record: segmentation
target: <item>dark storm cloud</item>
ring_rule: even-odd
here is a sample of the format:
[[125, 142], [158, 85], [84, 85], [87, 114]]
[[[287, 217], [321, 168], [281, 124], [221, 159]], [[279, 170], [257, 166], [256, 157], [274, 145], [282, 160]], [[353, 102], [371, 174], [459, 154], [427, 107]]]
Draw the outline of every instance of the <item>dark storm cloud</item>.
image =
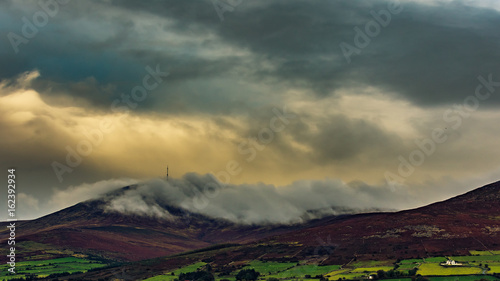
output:
[[[303, 1], [273, 1], [256, 4], [244, 2], [232, 13], [226, 12], [224, 22], [218, 22], [214, 12], [205, 1], [199, 5], [180, 3], [171, 4], [151, 3], [137, 4], [133, 2], [121, 4], [126, 7], [144, 9], [156, 14], [176, 18], [178, 30], [208, 30], [215, 32], [228, 42], [252, 51], [256, 59], [269, 61], [275, 66], [273, 70], [254, 68], [255, 79], [261, 81], [273, 77], [287, 84], [311, 89], [324, 96], [339, 88], [362, 84], [373, 85], [398, 94], [420, 105], [446, 104], [461, 101], [475, 90], [478, 76], [493, 73], [498, 80], [500, 76], [495, 63], [500, 57], [500, 37], [494, 28], [500, 24], [500, 14], [495, 10], [468, 6], [460, 1], [430, 5], [402, 1], [403, 12], [392, 16], [390, 24], [382, 30], [360, 54], [352, 56], [352, 63], [347, 63], [338, 44], [344, 42], [354, 45], [355, 25], [363, 29], [366, 23], [374, 19], [369, 12], [387, 9], [388, 1], [318, 1], [314, 3]], [[493, 97], [494, 102], [500, 101]]]
[[298, 141], [310, 147], [314, 153], [312, 155], [316, 161], [325, 163], [346, 161], [368, 156], [374, 157], [375, 159], [383, 155], [387, 156], [393, 154], [403, 151], [403, 142], [397, 135], [389, 133], [381, 129], [377, 125], [365, 120], [360, 120], [352, 119], [342, 115], [335, 115], [316, 123], [317, 128], [313, 130], [301, 129], [297, 132], [292, 132]]
[[[92, 45], [99, 45], [100, 42], [88, 42], [89, 35], [82, 29], [75, 28], [75, 23], [82, 20], [81, 16], [70, 17], [70, 9], [80, 7], [75, 1], [59, 8], [59, 13], [50, 18], [47, 25], [36, 28], [37, 32], [26, 44], [22, 43], [16, 47], [20, 52], [16, 53], [7, 35], [10, 31], [25, 38], [22, 31], [26, 24], [21, 18], [26, 18], [32, 25], [34, 13], [42, 10], [35, 2], [25, 3], [24, 10], [17, 7], [20, 3], [10, 3], [2, 12], [2, 21], [9, 23], [0, 28], [4, 36], [0, 42], [1, 49], [0, 54], [0, 79], [5, 80], [15, 77], [22, 72], [36, 70], [40, 71], [41, 76], [33, 86], [44, 94], [49, 95], [60, 92], [64, 89], [70, 88], [76, 91], [66, 91], [66, 95], [70, 95], [90, 101], [96, 106], [109, 105], [110, 94], [116, 95], [119, 91], [130, 87], [123, 81], [131, 81], [135, 78], [140, 80], [141, 70], [145, 67], [139, 63], [115, 54], [113, 49], [99, 49]], [[116, 20], [116, 31], [119, 35], [123, 21]], [[115, 87], [113, 93], [109, 93], [109, 87]], [[108, 88], [103, 91], [98, 90], [101, 88]]]
[[[442, 104], [462, 101], [466, 96], [474, 94], [479, 75], [485, 77], [492, 72], [496, 81], [500, 80], [500, 72], [494, 62], [500, 60], [500, 36], [491, 28], [500, 24], [500, 16], [498, 12], [463, 7], [452, 4], [445, 7], [427, 8], [415, 7], [409, 11], [410, 17], [402, 15], [394, 24], [387, 28], [386, 40], [382, 39], [380, 43], [374, 42], [382, 48], [387, 47], [378, 54], [369, 54], [354, 61], [354, 65], [359, 61], [364, 67], [364, 72], [360, 78], [370, 84], [378, 84], [387, 89], [400, 93], [415, 103], [426, 105]], [[497, 103], [500, 99], [495, 98], [491, 100]], [[447, 15], [442, 18], [437, 15]], [[396, 42], [398, 36], [400, 40]]]
[[[380, 127], [380, 125], [368, 120], [353, 118], [343, 114], [330, 114], [320, 117], [312, 116], [310, 112], [296, 112], [289, 108], [283, 108], [276, 106], [250, 111], [250, 118], [246, 122], [249, 126], [237, 134], [255, 139], [259, 144], [268, 146], [271, 150], [279, 152], [281, 160], [285, 162], [300, 159], [315, 163], [328, 164], [355, 161], [362, 159], [373, 159], [380, 163], [387, 159], [395, 158], [400, 154], [408, 150], [408, 143], [398, 135]], [[270, 122], [276, 116], [274, 112], [279, 112], [289, 117], [283, 125], [283, 130], [273, 133], [270, 138], [265, 130], [269, 133]], [[297, 149], [297, 145], [307, 150]], [[267, 139], [271, 139], [270, 143], [266, 145]], [[240, 149], [246, 147], [240, 145]]]
[[365, 24], [373, 19], [369, 12], [386, 9], [386, 2], [376, 1], [364, 6], [355, 1], [344, 2], [338, 1], [323, 2], [317, 5], [307, 5], [303, 2], [288, 2], [273, 4], [261, 9], [252, 9], [239, 11], [222, 27], [220, 32], [224, 38], [250, 48], [255, 52], [267, 56], [276, 66], [276, 70], [259, 73], [263, 76], [271, 75], [295, 85], [301, 85], [314, 90], [321, 95], [342, 87], [347, 87], [357, 84], [377, 86], [396, 93], [420, 105], [431, 105], [456, 102], [473, 93], [478, 82], [477, 76], [491, 73], [495, 74], [496, 81], [500, 80], [500, 74], [494, 62], [500, 59], [500, 35], [494, 29], [500, 22], [500, 15], [497, 11], [468, 7], [455, 2], [447, 5], [431, 6], [403, 3], [403, 12], [397, 15], [392, 15], [391, 23], [381, 31], [359, 55], [353, 55], [351, 64], [347, 64], [339, 48], [341, 41], [354, 45], [354, 25], [364, 29]]
[[[190, 103], [189, 95], [173, 91], [176, 82], [188, 82], [198, 78], [209, 79], [229, 70], [237, 63], [230, 56], [215, 60], [197, 55], [198, 45], [193, 46], [193, 52], [180, 53], [170, 49], [168, 44], [178, 43], [174, 41], [159, 46], [145, 45], [144, 41], [161, 37], [156, 30], [139, 31], [136, 23], [132, 20], [127, 19], [130, 14], [116, 6], [112, 7], [101, 3], [83, 3], [75, 1], [60, 7], [59, 13], [50, 20], [49, 24], [38, 29], [38, 33], [27, 43], [18, 45], [19, 53], [15, 53], [6, 35], [0, 42], [2, 51], [0, 51], [0, 80], [12, 78], [25, 71], [38, 70], [42, 75], [33, 86], [45, 95], [53, 95], [69, 88], [73, 90], [65, 93], [86, 100], [95, 106], [105, 108], [123, 93], [129, 94], [132, 88], [141, 82], [145, 73], [144, 68], [149, 65], [160, 65], [162, 70], [168, 71], [173, 68], [177, 71], [169, 78], [172, 86], [164, 84], [161, 95], [153, 96], [142, 104], [137, 110], [144, 110], [152, 107], [156, 100], [165, 100], [177, 95], [186, 104]], [[2, 34], [13, 32], [21, 36], [24, 24], [23, 17], [31, 20], [32, 15], [41, 9], [35, 4], [20, 9], [12, 3], [4, 3], [5, 8], [2, 21]], [[115, 12], [108, 17], [104, 11], [98, 9], [103, 5]], [[164, 22], [159, 20], [160, 30]], [[6, 13], [10, 10], [16, 12]], [[99, 19], [99, 14], [104, 16]]]
[[[215, 112], [231, 106], [239, 109], [249, 98], [226, 99], [227, 107], [205, 107], [195, 101], [201, 96], [195, 93], [216, 88], [225, 97], [233, 96], [237, 89], [227, 86], [213, 86], [218, 79], [229, 79], [269, 85], [278, 82], [284, 86], [302, 87], [322, 96], [333, 94], [337, 89], [363, 85], [371, 85], [396, 94], [417, 104], [426, 106], [458, 102], [475, 90], [478, 75], [494, 74], [494, 80], [500, 77], [495, 63], [500, 57], [500, 36], [495, 28], [500, 25], [500, 16], [498, 11], [464, 5], [459, 1], [431, 5], [402, 2], [403, 12], [392, 15], [391, 21], [360, 53], [351, 56], [352, 62], [347, 63], [339, 46], [342, 42], [354, 45], [355, 26], [364, 29], [365, 24], [374, 19], [369, 12], [387, 9], [388, 1], [290, 1], [254, 2], [244, 1], [232, 12], [225, 12], [224, 21], [220, 21], [211, 1], [94, 1], [89, 3], [71, 2], [33, 39], [28, 44], [20, 46], [21, 52], [14, 57], [8, 40], [2, 40], [0, 76], [6, 78], [34, 69], [40, 70], [42, 78], [60, 83], [83, 83], [91, 77], [103, 87], [112, 84], [116, 89], [110, 96], [97, 91], [85, 94], [75, 90], [73, 94], [85, 98], [97, 105], [108, 105], [109, 101], [130, 90], [142, 78], [144, 66], [158, 63], [171, 71], [171, 84], [162, 85], [161, 94], [150, 98], [137, 110], [154, 109], [158, 110], [183, 108]], [[143, 44], [147, 38], [163, 37], [155, 28], [140, 30], [135, 21], [129, 17], [140, 13], [155, 15], [159, 30], [198, 39], [210, 33], [218, 37], [186, 45], [180, 54], [170, 47], [178, 43], [174, 39], [170, 42]], [[212, 57], [200, 55], [201, 51], [217, 49], [218, 45], [233, 46], [235, 51], [250, 52], [242, 58], [229, 52], [225, 56]], [[19, 31], [23, 11], [6, 16], [12, 20], [2, 28], [2, 32]], [[114, 11], [100, 27], [98, 10]], [[104, 35], [92, 37], [89, 28], [98, 28]], [[184, 85], [180, 90], [178, 84], [189, 83], [198, 85], [187, 90]], [[495, 104], [499, 99], [493, 97], [488, 104]], [[32, 11], [24, 12], [29, 18]], [[272, 67], [262, 67], [263, 62]], [[95, 21], [96, 25], [84, 26]]]

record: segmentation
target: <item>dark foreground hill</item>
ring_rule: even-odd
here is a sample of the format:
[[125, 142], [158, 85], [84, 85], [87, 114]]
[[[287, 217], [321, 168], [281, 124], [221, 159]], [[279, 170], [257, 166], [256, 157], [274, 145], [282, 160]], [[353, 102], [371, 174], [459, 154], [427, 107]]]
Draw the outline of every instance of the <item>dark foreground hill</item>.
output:
[[375, 213], [325, 219], [318, 224], [305, 228], [285, 232], [243, 245], [227, 245], [214, 248], [208, 248], [189, 253], [123, 265], [119, 268], [110, 268], [87, 273], [80, 276], [92, 280], [114, 277], [119, 272], [137, 280], [177, 268], [182, 265], [202, 260], [211, 263], [211, 267], [221, 270], [228, 266], [255, 259], [279, 261], [305, 261], [322, 265], [331, 264], [342, 264], [354, 259], [358, 260], [412, 258], [434, 256], [467, 255], [469, 250], [500, 250], [500, 181], [447, 200], [416, 209], [390, 213]]

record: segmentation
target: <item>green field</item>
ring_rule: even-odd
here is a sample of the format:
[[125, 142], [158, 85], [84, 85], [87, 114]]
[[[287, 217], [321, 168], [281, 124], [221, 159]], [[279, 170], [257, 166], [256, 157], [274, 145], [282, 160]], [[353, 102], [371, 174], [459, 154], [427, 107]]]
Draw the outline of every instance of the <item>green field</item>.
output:
[[104, 263], [96, 261], [81, 258], [71, 257], [62, 258], [39, 261], [25, 261], [16, 263], [16, 275], [9, 276], [8, 271], [9, 265], [0, 265], [0, 279], [6, 279], [6, 280], [14, 278], [25, 277], [26, 275], [33, 274], [39, 277], [45, 277], [51, 274], [68, 272], [66, 273], [85, 272], [91, 269], [106, 266]]
[[429, 263], [439, 263], [446, 262], [447, 260], [447, 258], [443, 257], [429, 257], [431, 258], [427, 258], [423, 259], [424, 262]]
[[401, 264], [406, 264], [421, 263], [423, 262], [423, 259], [409, 259], [405, 260], [401, 260], [400, 263]]
[[415, 268], [418, 268], [419, 264], [403, 264], [399, 266], [396, 270], [401, 271], [407, 271], [411, 270]]
[[352, 273], [365, 272], [371, 273], [375, 273], [380, 270], [387, 271], [391, 270], [395, 267], [393, 266], [382, 266], [378, 267], [364, 267], [356, 268], [355, 270], [351, 271]]
[[481, 255], [479, 256], [461, 256], [451, 257], [453, 260], [461, 262], [494, 262], [492, 261], [500, 262], [500, 255]]
[[493, 255], [500, 255], [500, 251], [469, 251], [471, 255], [478, 255], [482, 256], [484, 255], [488, 256]]

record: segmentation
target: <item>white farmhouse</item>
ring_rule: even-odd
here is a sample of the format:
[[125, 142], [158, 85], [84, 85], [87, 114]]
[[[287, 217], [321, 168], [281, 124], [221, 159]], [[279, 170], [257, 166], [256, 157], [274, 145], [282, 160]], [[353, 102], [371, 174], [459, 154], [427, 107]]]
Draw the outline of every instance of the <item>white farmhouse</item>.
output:
[[463, 263], [458, 263], [453, 260], [450, 259], [448, 260], [444, 263], [442, 263], [439, 265], [446, 266], [461, 266], [462, 264]]

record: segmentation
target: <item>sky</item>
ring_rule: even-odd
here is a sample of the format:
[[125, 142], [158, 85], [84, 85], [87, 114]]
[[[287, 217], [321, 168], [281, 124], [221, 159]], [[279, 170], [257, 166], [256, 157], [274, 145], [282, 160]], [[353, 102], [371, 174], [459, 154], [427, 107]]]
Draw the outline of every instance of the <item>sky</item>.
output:
[[[0, 165], [7, 183], [7, 169], [16, 168], [17, 216], [20, 220], [36, 218], [129, 184], [140, 183], [146, 195], [160, 187], [173, 192], [177, 185], [190, 186], [210, 198], [209, 206], [198, 212], [245, 222], [274, 221], [290, 222], [307, 210], [335, 205], [340, 207], [400, 209], [412, 208], [451, 197], [500, 179], [500, 152], [498, 148], [500, 108], [500, 4], [496, 1], [427, 1], [211, 0], [185, 1], [95, 1], [47, 0], [43, 1], [1, 1], [0, 7]], [[207, 195], [205, 187], [214, 180], [221, 192]], [[124, 211], [131, 203], [125, 200], [109, 207]], [[0, 220], [7, 219], [7, 202], [1, 202]], [[168, 164], [170, 182], [158, 180], [165, 177]]]

